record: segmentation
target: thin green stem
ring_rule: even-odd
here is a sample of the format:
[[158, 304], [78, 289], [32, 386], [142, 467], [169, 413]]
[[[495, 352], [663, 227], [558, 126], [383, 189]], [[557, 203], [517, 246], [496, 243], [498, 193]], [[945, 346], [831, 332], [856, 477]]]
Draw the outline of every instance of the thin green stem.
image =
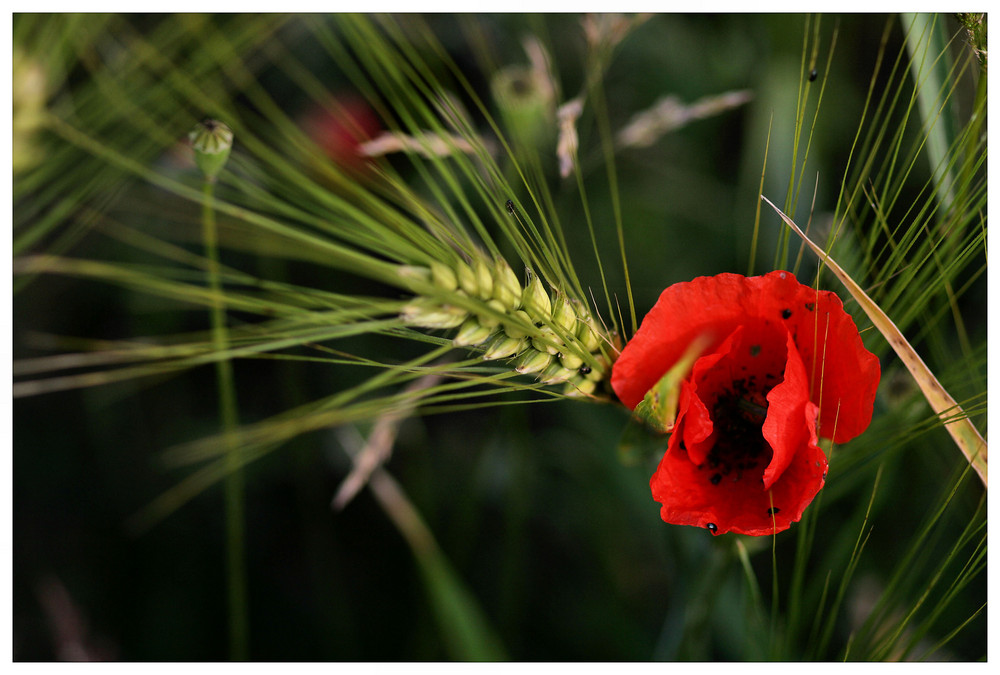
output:
[[[754, 226], [750, 252], [749, 257], [748, 271], [747, 275], [752, 276], [757, 253], [757, 249], [759, 237], [759, 231], [761, 204], [761, 200], [757, 199], [754, 222]], [[773, 113], [769, 121], [763, 159], [763, 163], [758, 191], [759, 194], [763, 194], [767, 162], [767, 156], [770, 145], [770, 138], [773, 119]]]
[[[228, 604], [230, 627], [230, 658], [235, 661], [245, 661], [248, 657], [248, 613], [245, 550], [244, 478], [235, 433], [238, 423], [236, 393], [231, 358], [216, 360], [216, 375], [219, 394], [219, 412], [225, 440], [227, 473], [224, 483], [225, 516], [227, 535]], [[203, 188], [202, 222], [204, 247], [208, 261], [207, 282], [214, 298], [210, 312], [213, 349], [223, 354], [229, 350], [229, 341], [221, 290], [217, 234], [214, 209], [214, 180], [206, 179]]]

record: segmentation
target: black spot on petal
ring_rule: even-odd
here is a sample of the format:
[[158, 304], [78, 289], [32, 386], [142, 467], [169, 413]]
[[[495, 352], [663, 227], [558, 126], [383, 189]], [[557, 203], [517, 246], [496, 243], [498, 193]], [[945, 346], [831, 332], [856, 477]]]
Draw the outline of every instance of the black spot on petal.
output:
[[707, 523], [706, 528], [714, 534], [717, 532], [718, 528], [716, 524], [712, 523]]
[[720, 473], [716, 473], [711, 476], [710, 481], [713, 485], [718, 485], [722, 479], [722, 475]]
[[810, 312], [815, 310], [815, 303], [805, 303], [805, 308]]
[[792, 315], [792, 310], [787, 308], [782, 310], [781, 315], [783, 319], [789, 319]]
[[769, 507], [767, 511], [768, 516], [769, 515], [773, 515], [779, 513], [781, 509], [777, 507]]

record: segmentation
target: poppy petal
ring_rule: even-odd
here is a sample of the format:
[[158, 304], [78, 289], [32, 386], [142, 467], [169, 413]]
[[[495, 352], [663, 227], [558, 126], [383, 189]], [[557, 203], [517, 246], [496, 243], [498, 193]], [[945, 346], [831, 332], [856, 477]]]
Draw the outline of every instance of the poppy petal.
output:
[[[661, 461], [650, 482], [653, 499], [661, 504], [661, 518], [667, 523], [708, 528], [710, 523], [715, 526], [714, 535], [729, 532], [754, 536], [765, 536], [784, 531], [797, 522], [824, 484], [827, 468], [827, 459], [813, 435], [808, 443], [793, 455], [792, 461], [770, 489], [764, 489], [762, 482], [762, 467], [746, 471], [739, 477], [732, 475], [716, 480], [717, 473], [702, 464], [701, 469], [673, 442]], [[809, 404], [806, 414], [815, 416], [815, 405]]]
[[783, 381], [772, 388], [767, 395], [768, 412], [762, 427], [763, 436], [772, 449], [772, 458], [764, 473], [764, 488], [770, 488], [792, 461], [796, 453], [812, 437], [815, 444], [816, 426], [815, 418], [807, 423], [805, 412], [808, 404], [817, 407], [809, 401], [809, 390], [806, 372], [792, 335], [787, 335], [787, 358]]
[[688, 282], [681, 282], [665, 289], [615, 363], [612, 374], [612, 386], [619, 398], [629, 409], [633, 409], [653, 385], [684, 353], [688, 345], [701, 334], [709, 334], [716, 344], [726, 338], [748, 315], [746, 288], [741, 275], [722, 274], [715, 277], [700, 277]]
[[699, 394], [699, 382], [709, 373], [731, 352], [734, 342], [742, 332], [741, 326], [729, 336], [712, 353], [704, 355], [695, 361], [690, 377], [684, 384], [688, 390], [689, 402], [688, 408], [683, 413], [685, 421], [684, 433], [682, 437], [691, 460], [697, 464], [704, 462], [715, 441], [713, 434], [714, 427], [707, 404], [715, 403], [712, 398], [703, 399]]
[[870, 423], [880, 372], [878, 358], [866, 350], [855, 323], [836, 294], [800, 284], [792, 273], [775, 271], [761, 276], [749, 277], [728, 273], [675, 284], [665, 289], [615, 363], [610, 381], [621, 402], [631, 409], [682, 354], [693, 339], [703, 333], [714, 335], [719, 342], [751, 317], [769, 324], [784, 324], [794, 337], [810, 381], [810, 398], [821, 407], [820, 435], [841, 444], [860, 434]]
[[880, 377], [880, 360], [865, 348], [856, 325], [836, 294], [825, 291], [817, 292], [811, 288], [800, 293], [799, 300], [806, 311], [793, 314], [788, 325], [794, 336], [804, 363], [810, 366], [810, 399], [817, 403], [821, 408], [820, 436], [831, 438], [838, 443], [844, 443], [859, 435], [869, 426]]

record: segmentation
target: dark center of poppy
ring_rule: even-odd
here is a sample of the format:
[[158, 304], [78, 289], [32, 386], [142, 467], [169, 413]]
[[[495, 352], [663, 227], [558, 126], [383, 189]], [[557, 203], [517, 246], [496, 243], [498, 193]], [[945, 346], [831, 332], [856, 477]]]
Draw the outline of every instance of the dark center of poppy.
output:
[[735, 381], [733, 388], [718, 397], [713, 407], [711, 417], [716, 433], [716, 443], [707, 456], [710, 482], [717, 485], [724, 479], [737, 481], [741, 479], [744, 471], [760, 467], [761, 472], [769, 459], [770, 447], [763, 438], [762, 427], [766, 417], [768, 404], [765, 391], [749, 389], [747, 380]]

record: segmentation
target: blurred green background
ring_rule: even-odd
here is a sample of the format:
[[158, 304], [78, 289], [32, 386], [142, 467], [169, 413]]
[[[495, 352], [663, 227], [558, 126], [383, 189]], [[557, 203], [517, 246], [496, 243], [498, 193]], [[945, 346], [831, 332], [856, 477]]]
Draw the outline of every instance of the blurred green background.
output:
[[[518, 660], [734, 660], [766, 658], [767, 646], [758, 640], [771, 613], [771, 540], [745, 540], [765, 603], [754, 601], [729, 539], [662, 523], [647, 484], [654, 465], [624, 466], [615, 451], [628, 415], [616, 406], [563, 401], [412, 418], [403, 424], [388, 470], [405, 490], [510, 658]], [[221, 490], [215, 486], [146, 532], [127, 529], [127, 519], [186, 474], [163, 467], [159, 452], [217, 431], [214, 371], [206, 367], [184, 373], [14, 400], [13, 640], [15, 660], [46, 660], [80, 656], [129, 660], [218, 660], [227, 658], [225, 543]], [[653, 16], [622, 43], [604, 78], [611, 129], [670, 93], [687, 102], [733, 90], [753, 91], [750, 104], [687, 125], [647, 148], [620, 151], [616, 164], [633, 292], [640, 318], [667, 285], [699, 275], [747, 271], [765, 144], [770, 133], [764, 193], [780, 204], [792, 173], [795, 108], [802, 74], [804, 15], [687, 15]], [[340, 513], [329, 502], [350, 466], [336, 429], [301, 436], [246, 470], [250, 658], [257, 660], [441, 660], [465, 656], [434, 611], [442, 588], [426, 581], [406, 541], [367, 489]], [[883, 385], [866, 445], [874, 451], [840, 470], [834, 458], [806, 586], [814, 602], [835, 562], [842, 567], [856, 540], [878, 462], [885, 464], [868, 523], [873, 529], [839, 617], [833, 645], [843, 645], [900, 561], [902, 551], [961, 459], [942, 428], [899, 440], [899, 419], [915, 425], [930, 413], [883, 350]], [[128, 290], [63, 277], [38, 277], [14, 295], [14, 359], [47, 353], [46, 335], [116, 339], [204, 330], [208, 314]], [[887, 21], [894, 23], [885, 52], [894, 56], [902, 47], [902, 28], [892, 16], [822, 17], [818, 56], [826, 87], [795, 218], [805, 221], [817, 172], [816, 220], [833, 209]], [[358, 380], [356, 369], [315, 364], [241, 360], [235, 371], [241, 421], [255, 421], [344, 388]], [[519, 40], [531, 31], [547, 42], [567, 99], [584, 84], [583, 38], [577, 16], [476, 16], [500, 63], [527, 63]], [[64, 78], [50, 94], [55, 99], [128, 61], [128, 33], [155, 34], [175, 16], [80, 17], [89, 46], [67, 49]], [[197, 251], [198, 208], [124, 175], [92, 198], [109, 217], [184, 239]], [[291, 113], [308, 102], [273, 59], [272, 44], [291, 51], [334, 93], [350, 87], [292, 16], [242, 57], [257, 67], [255, 76]], [[226, 250], [223, 262], [265, 276], [343, 292], [386, 293], [328, 269]], [[607, 260], [616, 261], [612, 208], [599, 140], [592, 119], [579, 132], [587, 195]], [[554, 196], [584, 284], [600, 285], [576, 184], [557, 181]], [[479, 71], [461, 19], [437, 14], [425, 20], [484, 97], [489, 77]], [[141, 262], [143, 256], [95, 233], [85, 232], [71, 242], [67, 255]], [[985, 655], [985, 615], [979, 615], [948, 644], [941, 657], [972, 661]], [[985, 344], [985, 277], [959, 300], [972, 344]], [[985, 572], [947, 607], [941, 626], [956, 626], [984, 602]], [[403, 359], [415, 345], [369, 335], [339, 345], [345, 350]], [[961, 527], [974, 511], [981, 491], [967, 480], [948, 513], [945, 529]], [[755, 272], [769, 270], [781, 231], [775, 217], [763, 217]], [[959, 400], [978, 391], [961, 366], [933, 360], [931, 364]], [[795, 551], [795, 529], [776, 538], [777, 578], [788, 574]], [[618, 264], [609, 264], [608, 282], [624, 302], [624, 281]], [[237, 16], [204, 17], [202, 25], [222, 32]], [[809, 284], [816, 264], [807, 253], [799, 278]], [[193, 109], [177, 126], [178, 139], [201, 113]], [[930, 173], [922, 162], [910, 180], [920, 186]], [[42, 137], [42, 152], [56, 152], [61, 140]], [[955, 100], [971, 100], [972, 89], [962, 82]], [[831, 34], [837, 27], [836, 48], [826, 74]], [[56, 230], [33, 248], [43, 251], [62, 231]], [[147, 157], [165, 171], [178, 171], [163, 158]], [[83, 216], [70, 214], [66, 231]], [[76, 638], [85, 651], [68, 651]]]

